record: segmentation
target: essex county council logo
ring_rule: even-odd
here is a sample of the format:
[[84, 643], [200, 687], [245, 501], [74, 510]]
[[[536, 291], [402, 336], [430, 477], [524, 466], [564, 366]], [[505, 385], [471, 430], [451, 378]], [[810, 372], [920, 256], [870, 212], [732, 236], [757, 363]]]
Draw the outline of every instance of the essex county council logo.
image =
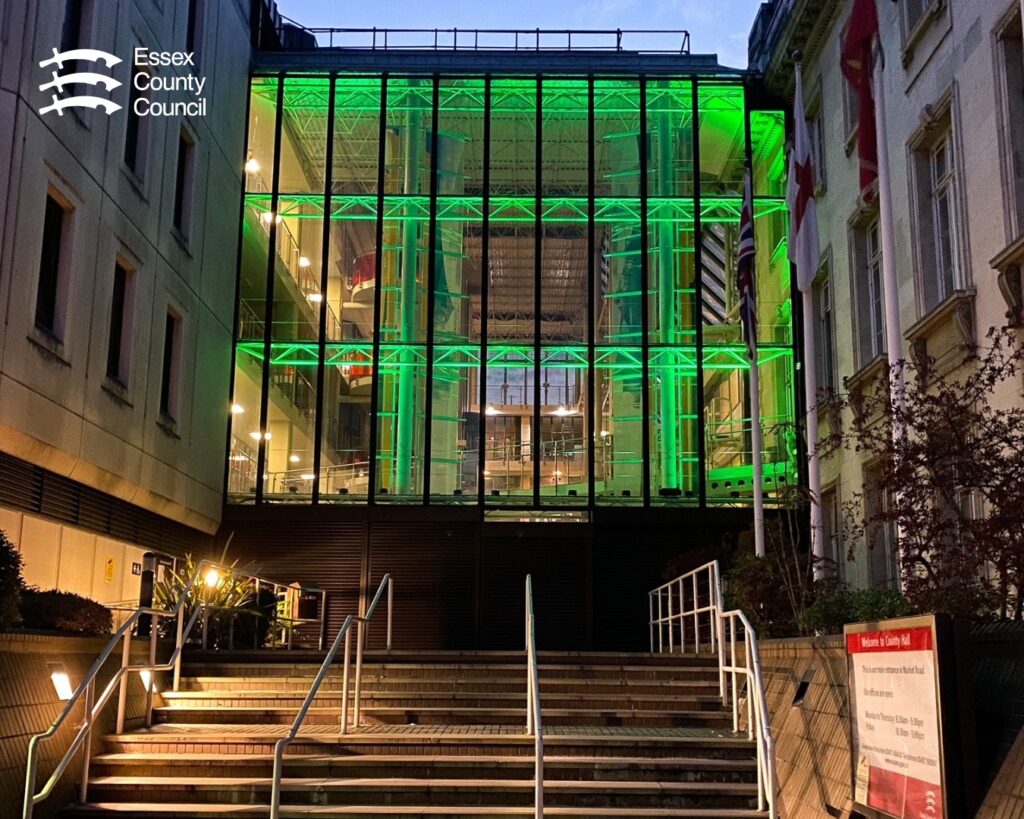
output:
[[108, 93], [123, 84], [112, 77], [91, 71], [78, 71], [61, 75], [57, 71], [63, 71], [65, 62], [70, 63], [76, 67], [78, 62], [103, 63], [108, 70], [123, 61], [119, 57], [100, 50], [85, 48], [59, 52], [54, 48], [52, 57], [38, 63], [41, 68], [55, 65], [58, 70], [54, 70], [50, 81], [40, 85], [40, 92], [52, 91], [52, 104], [41, 108], [40, 112], [41, 116], [55, 110], [60, 117], [67, 108], [101, 108], [109, 115], [121, 109], [120, 105], [107, 98], [88, 94], [75, 95], [66, 97], [62, 96], [66, 86], [79, 85], [101, 86]]

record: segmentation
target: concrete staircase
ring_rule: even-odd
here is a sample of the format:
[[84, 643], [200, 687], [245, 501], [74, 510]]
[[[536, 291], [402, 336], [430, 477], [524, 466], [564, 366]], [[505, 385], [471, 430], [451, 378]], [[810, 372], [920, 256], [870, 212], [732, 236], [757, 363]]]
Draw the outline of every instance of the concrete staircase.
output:
[[[525, 735], [526, 674], [523, 653], [393, 653], [368, 656], [364, 666], [362, 728], [343, 737], [339, 732], [341, 697], [340, 667], [326, 682], [286, 758], [281, 817], [491, 817], [533, 814], [533, 739]], [[551, 816], [608, 817], [758, 817], [754, 743], [731, 732], [731, 715], [721, 708], [713, 657], [543, 653], [539, 657], [545, 737], [545, 813]], [[105, 752], [93, 758], [88, 804], [67, 808], [67, 817], [201, 817], [268, 816], [273, 747], [290, 725], [320, 662], [315, 654], [192, 654], [179, 692], [163, 693], [153, 728], [105, 737]]]

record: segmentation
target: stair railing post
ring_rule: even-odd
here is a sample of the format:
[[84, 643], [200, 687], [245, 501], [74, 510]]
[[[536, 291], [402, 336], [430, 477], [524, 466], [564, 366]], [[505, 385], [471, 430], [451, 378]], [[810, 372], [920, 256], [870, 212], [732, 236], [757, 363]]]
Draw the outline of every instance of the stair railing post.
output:
[[[669, 585], [668, 592], [667, 608], [668, 614], [668, 632], [669, 652], [674, 654], [674, 631], [673, 600], [672, 589]], [[683, 606], [682, 596], [680, 596], [679, 608], [680, 614], [681, 633], [680, 638], [682, 642], [682, 626], [683, 620], [682, 616]]]
[[[83, 804], [87, 802], [89, 775], [91, 756], [91, 741], [92, 727], [94, 716], [93, 712], [95, 699], [94, 680], [90, 680], [86, 689], [84, 708], [84, 720], [87, 727], [83, 747], [83, 764], [80, 788], [80, 800]], [[122, 675], [128, 673], [123, 671]], [[124, 676], [121, 681], [123, 684]]]
[[699, 613], [697, 576], [695, 572], [692, 576], [693, 608], [694, 632], [695, 653], [699, 654], [701, 645], [700, 641], [699, 622]]
[[361, 684], [364, 644], [365, 637], [364, 630], [365, 622], [361, 619], [358, 624], [358, 628], [356, 640], [356, 659], [354, 693], [353, 722], [354, 726], [358, 729], [361, 724]]
[[649, 604], [649, 627], [650, 649], [650, 653], [654, 655], [654, 613], [653, 592], [648, 594]]
[[[124, 632], [123, 641], [121, 675], [119, 682], [118, 703], [116, 721], [116, 733], [121, 734], [124, 728], [127, 692], [128, 675], [126, 670], [130, 663], [130, 650], [131, 646], [130, 641], [131, 629], [129, 628]], [[151, 626], [151, 628], [155, 626], [154, 622]]]
[[345, 635], [343, 652], [344, 651], [342, 695], [341, 734], [344, 735], [348, 733], [349, 721], [349, 675], [351, 659], [351, 628], [347, 628]]
[[153, 699], [155, 684], [155, 675], [157, 643], [158, 620], [155, 616], [151, 618], [149, 649], [149, 676], [148, 683], [146, 687], [146, 727], [152, 727]]
[[393, 578], [389, 577], [388, 584], [387, 624], [386, 643], [386, 650], [390, 652], [392, 647], [393, 602], [393, 596], [394, 582]]

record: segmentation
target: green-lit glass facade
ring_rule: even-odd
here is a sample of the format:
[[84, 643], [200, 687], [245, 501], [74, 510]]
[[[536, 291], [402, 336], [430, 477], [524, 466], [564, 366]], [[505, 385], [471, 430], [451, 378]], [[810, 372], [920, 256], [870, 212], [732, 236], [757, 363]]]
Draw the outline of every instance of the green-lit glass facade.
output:
[[794, 337], [784, 195], [784, 113], [750, 108], [740, 76], [530, 75], [496, 72], [488, 75], [280, 74], [252, 78], [239, 277], [239, 312], [227, 489], [230, 503], [386, 503], [528, 508], [744, 505], [752, 500], [748, 360], [739, 325], [734, 263], [745, 164], [750, 161], [754, 177], [760, 379], [766, 497], [770, 503], [796, 479]]

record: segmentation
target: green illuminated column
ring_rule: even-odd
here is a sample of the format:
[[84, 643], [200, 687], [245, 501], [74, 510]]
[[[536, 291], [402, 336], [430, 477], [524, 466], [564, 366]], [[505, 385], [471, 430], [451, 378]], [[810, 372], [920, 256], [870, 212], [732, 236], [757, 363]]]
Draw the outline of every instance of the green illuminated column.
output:
[[[415, 342], [417, 273], [418, 265], [419, 220], [406, 218], [402, 223], [402, 248], [399, 305], [399, 340], [400, 348], [398, 381], [395, 480], [395, 492], [398, 496], [409, 494], [412, 478], [412, 455], [415, 431], [414, 370], [415, 359], [414, 350], [405, 347]], [[406, 117], [403, 193], [407, 196], [415, 196], [418, 192], [421, 128], [421, 113], [416, 106], [417, 95], [410, 94], [407, 98], [410, 104]]]
[[[673, 367], [663, 368], [660, 377], [661, 441], [660, 449], [662, 482], [666, 488], [679, 488], [677, 469], [678, 464], [677, 437], [678, 413], [677, 409], [678, 375]], [[659, 314], [659, 341], [664, 344], [673, 344], [676, 322], [675, 269], [673, 249], [675, 224], [663, 219], [658, 226], [659, 260], [658, 300]], [[673, 195], [672, 156], [673, 140], [669, 113], [662, 106], [656, 118], [657, 136], [657, 196], [668, 197]]]

